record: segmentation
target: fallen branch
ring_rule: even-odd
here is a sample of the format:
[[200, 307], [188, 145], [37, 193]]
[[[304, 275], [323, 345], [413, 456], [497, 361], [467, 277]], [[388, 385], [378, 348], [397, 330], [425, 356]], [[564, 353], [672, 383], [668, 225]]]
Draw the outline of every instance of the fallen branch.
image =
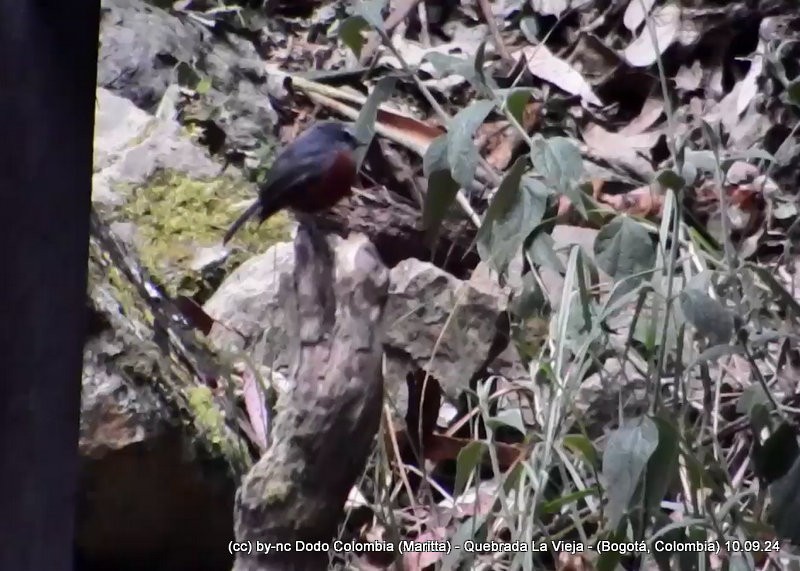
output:
[[[383, 393], [380, 323], [388, 289], [388, 272], [380, 260], [374, 246], [362, 235], [354, 235], [338, 244], [334, 256], [325, 238], [317, 229], [302, 220], [295, 239], [295, 268], [296, 318], [289, 320], [296, 328], [291, 338], [295, 339], [293, 377], [295, 381], [294, 391], [281, 399], [271, 437], [272, 445], [244, 479], [236, 497], [235, 514], [235, 535], [238, 542], [249, 541], [253, 551], [238, 554], [234, 571], [293, 570], [317, 570], [327, 568], [327, 551], [295, 551], [295, 541], [330, 543], [337, 530], [348, 493], [363, 470], [379, 426]], [[288, 543], [291, 549], [257, 553], [256, 546], [259, 541], [266, 544]]]

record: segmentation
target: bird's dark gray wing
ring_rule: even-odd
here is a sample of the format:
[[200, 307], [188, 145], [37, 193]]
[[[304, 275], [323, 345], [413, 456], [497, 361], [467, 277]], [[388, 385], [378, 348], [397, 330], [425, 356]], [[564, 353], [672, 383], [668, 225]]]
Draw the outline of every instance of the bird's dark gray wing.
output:
[[336, 149], [330, 149], [331, 152], [298, 155], [297, 153], [288, 153], [280, 155], [276, 160], [263, 183], [259, 187], [259, 193], [262, 209], [260, 216], [262, 221], [290, 203], [292, 194], [296, 192], [303, 192], [304, 188], [320, 183], [322, 179], [336, 157]]

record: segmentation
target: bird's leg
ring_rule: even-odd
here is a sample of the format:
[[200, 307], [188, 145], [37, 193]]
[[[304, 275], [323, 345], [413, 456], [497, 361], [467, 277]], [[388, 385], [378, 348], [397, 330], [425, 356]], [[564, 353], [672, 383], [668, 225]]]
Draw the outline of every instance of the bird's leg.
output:
[[295, 212], [295, 216], [299, 224], [304, 224], [307, 226], [314, 226], [316, 231], [331, 234], [335, 234], [340, 237], [344, 238], [348, 232], [346, 226], [341, 222], [335, 219], [323, 217], [316, 213], [309, 213]]

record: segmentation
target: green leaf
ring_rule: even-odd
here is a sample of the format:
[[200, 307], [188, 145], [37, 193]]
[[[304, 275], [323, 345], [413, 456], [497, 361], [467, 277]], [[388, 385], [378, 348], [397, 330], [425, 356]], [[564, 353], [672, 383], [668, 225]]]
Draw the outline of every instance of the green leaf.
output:
[[787, 95], [789, 102], [796, 106], [800, 107], [800, 79], [796, 79], [788, 85], [786, 89]]
[[454, 485], [454, 494], [457, 495], [463, 493], [467, 482], [470, 476], [480, 464], [487, 447], [484, 442], [474, 441], [461, 448], [457, 458], [455, 484]]
[[648, 513], [652, 514], [660, 512], [660, 504], [663, 499], [670, 484], [676, 476], [679, 456], [679, 434], [676, 427], [671, 419], [655, 417], [654, 421], [658, 430], [658, 445], [649, 460], [646, 475], [646, 494], [645, 499]]
[[673, 171], [668, 169], [664, 169], [656, 174], [656, 180], [662, 185], [675, 191], [680, 191], [685, 186], [686, 182], [682, 177]]
[[792, 312], [796, 318], [800, 318], [800, 305], [794, 298], [775, 277], [769, 269], [752, 263], [747, 263], [745, 266], [759, 277], [771, 291], [783, 308]]
[[795, 543], [800, 542], [800, 459], [796, 459], [787, 474], [769, 486], [769, 491], [771, 498], [771, 519], [779, 536], [790, 540]]
[[717, 159], [713, 152], [708, 150], [701, 150], [685, 149], [684, 154], [684, 163], [693, 165], [695, 169], [707, 172], [714, 172], [717, 165]]
[[448, 133], [436, 138], [429, 146], [423, 158], [423, 170], [428, 183], [428, 187], [423, 206], [423, 224], [429, 239], [433, 238], [452, 203], [459, 189], [458, 183], [453, 180], [447, 158], [447, 146]]
[[423, 157], [423, 173], [426, 178], [438, 171], [445, 170], [449, 171], [450, 169], [447, 157], [447, 142], [448, 134], [442, 134], [431, 142]]
[[604, 453], [602, 474], [606, 484], [606, 494], [608, 498], [608, 511], [609, 527], [614, 530], [619, 524], [638, 485], [639, 481], [648, 461], [658, 446], [659, 433], [656, 425], [649, 417], [643, 417], [637, 420], [628, 422], [622, 427], [613, 432], [608, 440]]
[[481, 43], [476, 51], [473, 66], [475, 76], [482, 86], [487, 86], [491, 87], [489, 84], [491, 78], [485, 76], [484, 67], [486, 56], [486, 38]]
[[359, 169], [367, 150], [366, 146], [370, 143], [375, 133], [375, 123], [377, 119], [378, 109], [381, 104], [390, 97], [394, 90], [398, 78], [391, 76], [386, 76], [379, 80], [370, 94], [360, 112], [355, 125], [356, 133], [357, 138], [366, 145], [358, 151], [358, 163]]
[[476, 80], [474, 63], [465, 58], [461, 58], [433, 51], [424, 55], [422, 60], [427, 61], [433, 66], [439, 77], [454, 75], [462, 76], [473, 84]]
[[564, 436], [562, 440], [564, 446], [573, 451], [580, 453], [591, 466], [598, 467], [600, 464], [600, 457], [593, 443], [585, 436], [581, 434], [570, 434]]
[[343, 43], [354, 53], [356, 57], [360, 58], [363, 47], [366, 41], [363, 32], [370, 28], [369, 23], [362, 16], [351, 16], [342, 21], [339, 27], [338, 34]]
[[520, 29], [531, 44], [535, 44], [539, 43], [539, 35], [540, 29], [537, 20], [533, 17], [524, 17], [520, 22]]
[[782, 422], [778, 427], [762, 444], [756, 439], [754, 443], [753, 456], [755, 473], [768, 485], [781, 478], [789, 472], [796, 459], [800, 456], [800, 451], [797, 440], [797, 432], [789, 423]]
[[734, 322], [732, 314], [719, 302], [698, 289], [692, 288], [686, 288], [679, 294], [679, 303], [681, 311], [688, 322], [702, 335], [710, 341], [712, 345], [728, 344], [733, 335]]
[[626, 215], [619, 215], [601, 229], [595, 238], [594, 247], [595, 258], [598, 266], [617, 282], [621, 280], [642, 272], [653, 269], [656, 259], [656, 250], [646, 229], [641, 225]]
[[515, 89], [506, 97], [506, 107], [510, 114], [522, 125], [523, 122], [525, 108], [533, 96], [530, 89]]
[[479, 156], [478, 151], [473, 142], [474, 134], [494, 107], [494, 102], [486, 100], [479, 100], [466, 107], [450, 120], [448, 131], [447, 148], [447, 159], [454, 179], [464, 188], [468, 188], [473, 182]]
[[487, 419], [487, 424], [491, 427], [495, 429], [501, 426], [505, 426], [513, 428], [523, 435], [525, 435], [527, 431], [523, 419], [521, 410], [517, 408], [507, 409], [501, 411], [495, 416]]
[[750, 415], [752, 410], [755, 405], [771, 406], [770, 398], [766, 394], [761, 384], [752, 384], [744, 390], [737, 400], [736, 409], [737, 414]]
[[545, 183], [559, 193], [567, 197], [583, 217], [587, 216], [580, 185], [584, 172], [582, 157], [579, 150], [570, 140], [564, 137], [552, 137], [548, 139], [537, 137], [533, 142], [531, 150], [531, 158], [535, 171], [545, 179]]
[[382, 15], [383, 10], [386, 5], [386, 0], [361, 0], [355, 4], [354, 9], [355, 13], [363, 18], [369, 26], [377, 30], [384, 30], [384, 23]]
[[483, 259], [491, 262], [498, 271], [504, 271], [510, 261], [520, 250], [527, 237], [539, 224], [544, 214], [547, 204], [547, 190], [539, 181], [521, 177], [527, 165], [527, 157], [519, 157], [504, 178], [487, 211], [482, 225], [477, 235], [478, 251]]
[[597, 494], [598, 490], [596, 486], [592, 486], [557, 498], [548, 502], [542, 504], [540, 512], [543, 514], [553, 514], [560, 513], [564, 507], [569, 505], [574, 504], [583, 499]]
[[548, 268], [563, 275], [566, 271], [561, 259], [555, 251], [555, 242], [551, 235], [543, 231], [537, 231], [527, 250], [532, 262], [538, 267], [543, 267]]
[[210, 79], [205, 76], [198, 84], [195, 90], [199, 95], [203, 95], [207, 93], [212, 87], [212, 83]]

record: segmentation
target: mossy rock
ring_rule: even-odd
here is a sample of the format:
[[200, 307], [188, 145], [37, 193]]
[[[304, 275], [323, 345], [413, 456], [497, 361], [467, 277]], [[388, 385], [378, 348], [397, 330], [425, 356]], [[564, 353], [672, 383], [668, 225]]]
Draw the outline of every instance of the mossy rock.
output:
[[170, 295], [185, 295], [202, 304], [213, 292], [225, 276], [252, 254], [263, 251], [272, 245], [290, 239], [290, 221], [284, 213], [277, 214], [257, 228], [252, 224], [237, 235], [235, 246], [229, 255], [220, 258], [220, 263], [206, 265], [202, 270], [196, 269], [196, 257], [203, 248], [219, 247], [225, 230], [255, 197], [252, 184], [228, 175], [210, 180], [195, 180], [182, 173], [160, 172], [145, 183], [134, 188], [120, 189], [126, 201], [112, 216], [112, 220], [133, 223], [137, 229], [136, 243], [143, 263]]

